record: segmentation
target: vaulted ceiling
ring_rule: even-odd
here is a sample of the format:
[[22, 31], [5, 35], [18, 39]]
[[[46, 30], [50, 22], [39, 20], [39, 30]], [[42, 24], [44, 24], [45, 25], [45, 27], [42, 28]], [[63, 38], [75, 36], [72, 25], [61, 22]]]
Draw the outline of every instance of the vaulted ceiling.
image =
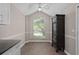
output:
[[[72, 5], [74, 4], [68, 3], [43, 3], [41, 4], [42, 10], [41, 11], [48, 14], [48, 15], [53, 16], [55, 14], [64, 13], [66, 10], [68, 8]], [[16, 8], [17, 7], [24, 15], [29, 15], [37, 11], [38, 11], [39, 3], [17, 3], [19, 4], [14, 4]]]

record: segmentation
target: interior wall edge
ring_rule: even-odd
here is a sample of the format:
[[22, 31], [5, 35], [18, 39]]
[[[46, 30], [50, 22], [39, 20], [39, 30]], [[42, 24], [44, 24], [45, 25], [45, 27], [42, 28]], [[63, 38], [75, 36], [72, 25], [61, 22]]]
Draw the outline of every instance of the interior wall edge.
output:
[[10, 5], [13, 6], [21, 13], [21, 14], [25, 16], [24, 13], [19, 10], [14, 4], [14, 3]]

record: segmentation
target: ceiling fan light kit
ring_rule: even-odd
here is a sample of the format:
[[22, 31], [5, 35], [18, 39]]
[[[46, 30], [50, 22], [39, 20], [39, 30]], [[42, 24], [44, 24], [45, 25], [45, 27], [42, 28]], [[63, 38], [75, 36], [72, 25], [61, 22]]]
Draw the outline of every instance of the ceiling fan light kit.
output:
[[39, 3], [38, 6], [38, 11], [41, 11], [42, 10], [41, 5], [41, 3]]
[[41, 11], [43, 9], [39, 8], [38, 7], [38, 11]]

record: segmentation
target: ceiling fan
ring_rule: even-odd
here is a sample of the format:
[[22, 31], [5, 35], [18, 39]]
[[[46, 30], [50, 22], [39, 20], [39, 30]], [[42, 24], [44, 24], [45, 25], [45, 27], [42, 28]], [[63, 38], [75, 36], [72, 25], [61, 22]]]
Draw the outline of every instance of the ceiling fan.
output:
[[39, 11], [43, 10], [41, 9], [44, 8], [48, 5], [45, 3], [38, 3], [38, 11]]

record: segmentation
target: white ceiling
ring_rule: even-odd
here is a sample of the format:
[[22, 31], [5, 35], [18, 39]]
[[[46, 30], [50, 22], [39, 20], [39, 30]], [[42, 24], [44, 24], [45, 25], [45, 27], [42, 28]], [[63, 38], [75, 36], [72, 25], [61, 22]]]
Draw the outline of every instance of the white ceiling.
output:
[[[48, 14], [49, 15], [53, 16], [55, 14], [64, 13], [66, 10], [68, 8], [72, 5], [74, 4], [68, 3], [43, 3], [41, 4], [42, 10], [42, 11]], [[17, 3], [13, 5], [15, 5], [15, 7], [17, 7], [24, 15], [28, 15], [33, 13], [37, 11], [38, 11], [39, 4], [37, 3]]]

